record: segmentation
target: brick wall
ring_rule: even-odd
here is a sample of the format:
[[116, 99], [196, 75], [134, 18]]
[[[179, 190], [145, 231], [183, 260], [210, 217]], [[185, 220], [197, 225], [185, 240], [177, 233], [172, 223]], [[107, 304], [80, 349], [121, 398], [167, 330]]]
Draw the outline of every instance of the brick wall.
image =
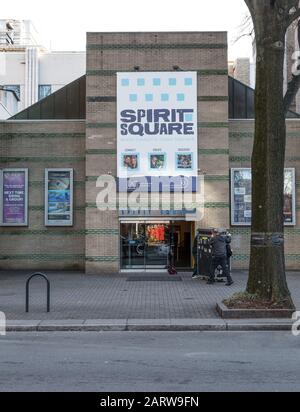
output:
[[86, 227], [89, 232], [86, 237], [86, 273], [100, 273], [119, 270], [119, 225], [117, 212], [101, 212], [96, 209], [95, 202], [97, 191], [95, 183], [97, 176], [107, 172], [116, 176], [117, 170], [116, 149], [116, 71], [134, 71], [134, 66], [139, 66], [139, 71], [172, 71], [174, 66], [178, 66], [183, 71], [198, 71], [199, 167], [205, 175], [206, 196], [204, 220], [197, 225], [203, 227], [219, 225], [226, 227], [229, 223], [229, 190], [228, 109], [227, 46], [227, 33], [194, 33], [87, 33], [87, 118], [86, 141], [86, 173], [87, 177], [86, 192], [87, 205], [86, 214]]
[[[29, 168], [29, 227], [0, 227], [0, 269], [24, 269], [29, 270], [40, 269], [84, 270], [85, 236], [85, 122], [79, 121], [8, 121], [0, 123], [0, 168]], [[45, 168], [74, 168], [74, 227], [44, 227], [44, 172]]]
[[[296, 168], [296, 181], [297, 223], [297, 227], [286, 227], [285, 231], [286, 251], [286, 260], [287, 268], [291, 270], [299, 270], [300, 264], [300, 250], [299, 246], [300, 234], [300, 187], [299, 183], [300, 177], [300, 120], [287, 120], [287, 137], [286, 160], [286, 167], [291, 167]], [[230, 120], [229, 125], [229, 139], [230, 161], [230, 167], [251, 167], [251, 161], [250, 161], [253, 143], [254, 131], [254, 120]], [[233, 235], [234, 241], [233, 247], [235, 251], [234, 263], [234, 267], [239, 268], [247, 268], [249, 263], [250, 243], [250, 227], [235, 227], [231, 229]]]

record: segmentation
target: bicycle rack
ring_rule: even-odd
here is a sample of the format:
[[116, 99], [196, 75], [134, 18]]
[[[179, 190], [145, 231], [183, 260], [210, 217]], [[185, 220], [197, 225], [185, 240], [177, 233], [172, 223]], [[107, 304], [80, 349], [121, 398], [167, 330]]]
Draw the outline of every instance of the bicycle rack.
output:
[[45, 275], [42, 273], [35, 273], [29, 277], [26, 283], [26, 313], [30, 312], [29, 311], [29, 290], [30, 282], [33, 278], [37, 277], [41, 277], [42, 278], [46, 281], [47, 285], [47, 313], [51, 312], [50, 311], [50, 282], [46, 275]]

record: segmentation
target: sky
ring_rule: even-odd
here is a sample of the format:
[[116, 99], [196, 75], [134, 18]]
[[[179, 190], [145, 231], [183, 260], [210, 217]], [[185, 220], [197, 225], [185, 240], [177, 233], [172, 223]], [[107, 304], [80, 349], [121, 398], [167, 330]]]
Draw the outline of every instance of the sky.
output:
[[32, 20], [36, 29], [40, 34], [44, 46], [53, 50], [69, 50], [80, 51], [85, 50], [86, 32], [91, 31], [221, 31], [229, 31], [229, 59], [231, 60], [237, 57], [252, 57], [251, 39], [246, 36], [236, 42], [241, 31], [240, 27], [248, 13], [244, 0], [125, 0], [85, 0], [81, 1], [71, 0], [13, 0], [15, 1], [2, 2], [0, 19], [28, 19]]

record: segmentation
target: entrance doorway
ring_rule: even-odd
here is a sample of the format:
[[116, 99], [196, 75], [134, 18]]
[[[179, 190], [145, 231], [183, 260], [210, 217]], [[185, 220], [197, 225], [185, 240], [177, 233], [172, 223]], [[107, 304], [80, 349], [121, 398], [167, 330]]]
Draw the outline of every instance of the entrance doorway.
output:
[[191, 263], [192, 231], [193, 230], [192, 223], [183, 221], [161, 221], [139, 221], [121, 222], [120, 235], [120, 256], [121, 260], [120, 265], [121, 270], [139, 270], [143, 271], [160, 270], [165, 270], [170, 262], [170, 251], [173, 250], [173, 263], [177, 269], [191, 269]]

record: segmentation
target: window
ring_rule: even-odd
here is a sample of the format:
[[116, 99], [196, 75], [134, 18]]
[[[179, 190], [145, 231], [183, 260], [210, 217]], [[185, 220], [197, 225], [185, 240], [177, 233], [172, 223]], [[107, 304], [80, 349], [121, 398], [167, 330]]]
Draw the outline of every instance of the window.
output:
[[[252, 208], [252, 183], [251, 168], [233, 168], [231, 171], [231, 224], [234, 226], [251, 226]], [[284, 196], [284, 208], [285, 226], [296, 226], [296, 209], [295, 186], [295, 168], [286, 168], [285, 171]]]
[[20, 98], [20, 85], [5, 85], [4, 87], [5, 89], [14, 91], [18, 98], [19, 100]]
[[73, 169], [45, 169], [45, 226], [73, 226]]
[[43, 99], [48, 96], [52, 93], [52, 89], [51, 85], [39, 85], [39, 100]]
[[1, 226], [28, 226], [28, 169], [2, 169], [0, 176], [1, 185], [0, 192], [1, 197], [0, 204], [0, 213], [1, 211], [0, 222]]

